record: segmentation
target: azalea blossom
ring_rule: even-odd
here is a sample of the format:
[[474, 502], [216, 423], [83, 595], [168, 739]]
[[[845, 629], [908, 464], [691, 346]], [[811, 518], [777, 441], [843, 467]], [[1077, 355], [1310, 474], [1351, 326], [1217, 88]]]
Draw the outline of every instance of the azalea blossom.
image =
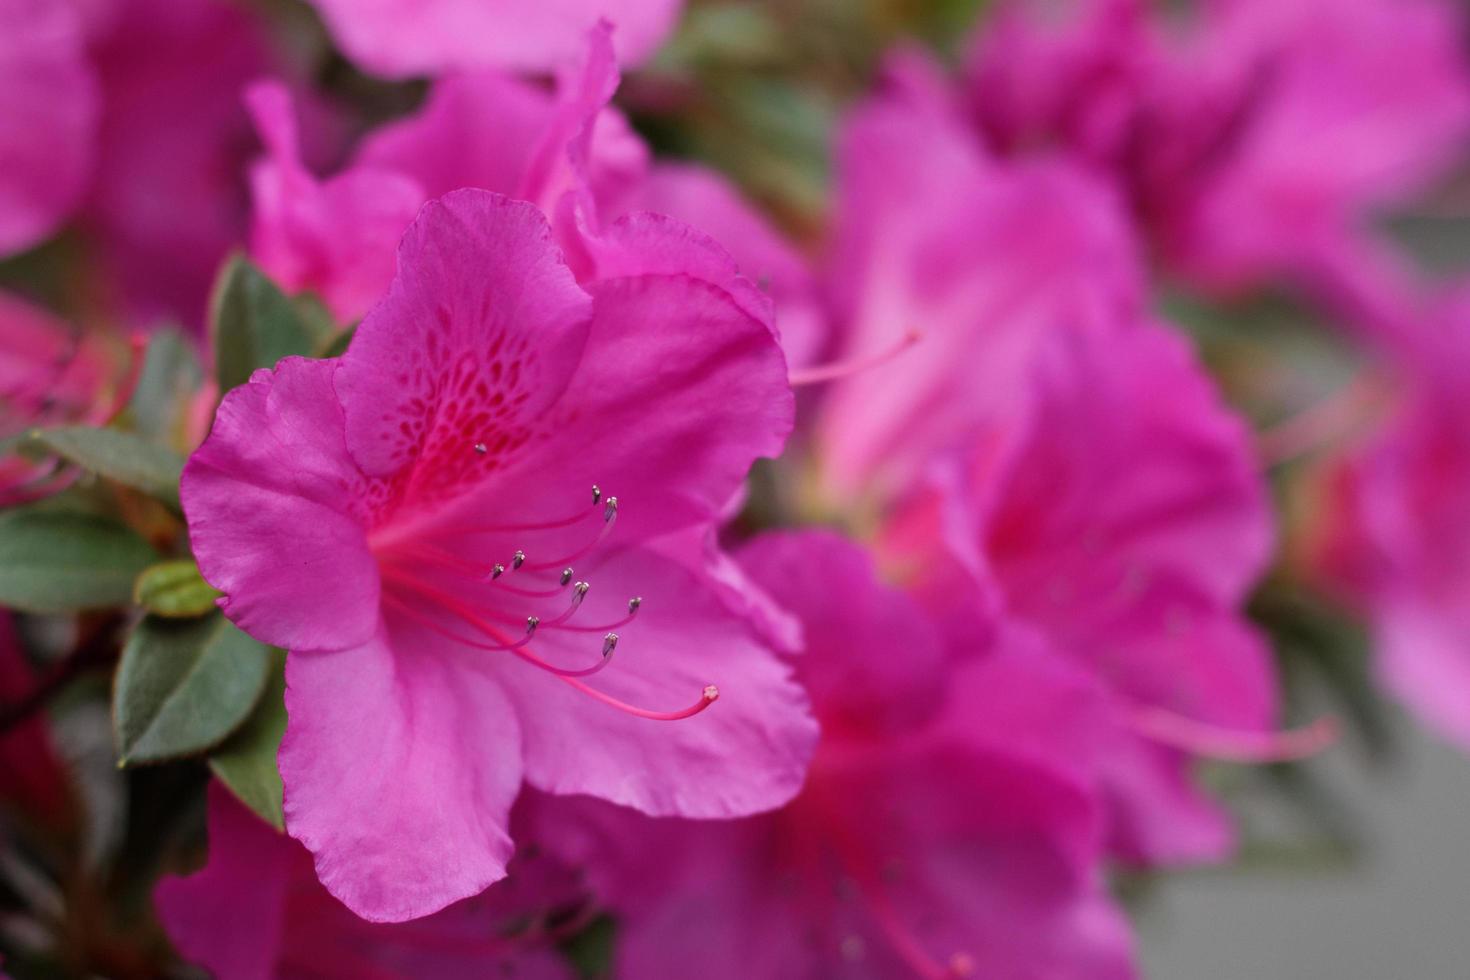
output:
[[1457, 10], [1440, 0], [1224, 0], [1176, 17], [1147, 0], [1014, 0], [977, 32], [969, 65], [969, 101], [985, 135], [1003, 153], [1046, 151], [1072, 155], [1113, 179], [1127, 196], [1160, 256], [1193, 284], [1231, 294], [1285, 278], [1310, 278], [1367, 233], [1367, 222], [1381, 210], [1410, 201], [1453, 166], [1470, 125], [1470, 70], [1457, 39], [1463, 34]]
[[[74, 328], [32, 302], [0, 290], [0, 450], [0, 504], [12, 504], [44, 495], [65, 485], [69, 478], [14, 452], [16, 439], [31, 428], [70, 424], [100, 424], [108, 420], [126, 400], [134, 377], [119, 369], [117, 353], [101, 336]], [[133, 351], [133, 371], [139, 368], [137, 350]]]
[[582, 33], [605, 18], [619, 25], [618, 58], [623, 64], [644, 61], [674, 25], [683, 4], [678, 0], [438, 0], [312, 0], [345, 53], [367, 72], [392, 78], [491, 68], [519, 71], [547, 71], [580, 54]]
[[805, 262], [722, 177], [697, 165], [650, 164], [649, 151], [610, 100], [619, 83], [612, 25], [602, 22], [581, 37], [578, 60], [562, 67], [553, 90], [496, 70], [456, 74], [436, 80], [419, 112], [375, 129], [364, 137], [350, 165], [324, 182], [317, 182], [300, 163], [289, 99], [282, 86], [256, 86], [249, 99], [269, 155], [254, 169], [254, 258], [287, 288], [317, 291], [342, 320], [356, 320], [388, 285], [393, 246], [420, 201], [464, 187], [478, 187], [535, 203], [552, 219], [578, 212], [585, 227], [568, 218], [556, 222], [563, 246], [574, 252], [584, 231], [592, 234], [625, 215], [652, 212], [674, 217], [710, 235], [731, 253], [741, 271], [774, 299], [784, 348], [794, 363], [806, 363], [820, 350], [825, 338], [815, 288]]
[[885, 567], [925, 603], [962, 655], [1024, 647], [1078, 666], [1106, 691], [1118, 737], [1069, 756], [1097, 779], [1110, 804], [1110, 843], [1114, 853], [1137, 862], [1219, 860], [1233, 840], [1227, 816], [1190, 785], [1191, 754], [1258, 758], [1310, 749], [1325, 732], [1272, 743], [1277, 708], [1273, 668], [1264, 643], [1239, 610], [1271, 555], [1273, 527], [1247, 428], [1228, 411], [1184, 343], [1142, 310], [1140, 271], [1114, 199], [1093, 181], [1056, 165], [1015, 169], [978, 154], [940, 86], [910, 63], [894, 88], [857, 112], [843, 135], [841, 202], [833, 274], [851, 352], [891, 346], [909, 323], [923, 327], [923, 340], [885, 365], [833, 384], [818, 427], [827, 494], [867, 503]]
[[96, 137], [97, 81], [85, 58], [81, 20], [67, 3], [44, 0], [5, 0], [0, 3], [0, 127], [0, 258], [32, 246], [56, 231], [80, 201], [91, 174]]
[[1375, 673], [1384, 686], [1446, 738], [1462, 748], [1470, 748], [1470, 605], [1465, 588], [1470, 581], [1470, 523], [1463, 503], [1470, 488], [1470, 405], [1466, 401], [1462, 375], [1470, 355], [1470, 294], [1461, 289], [1420, 320], [1412, 347], [1403, 350], [1389, 375], [1395, 398], [1384, 422], [1319, 468], [1316, 482], [1320, 509], [1303, 529], [1303, 558], [1313, 579], [1369, 617], [1375, 642]]
[[331, 978], [450, 978], [499, 974], [549, 980], [572, 977], [569, 965], [550, 948], [555, 923], [543, 921], [562, 906], [575, 910], [580, 899], [572, 874], [545, 861], [517, 860], [510, 878], [489, 892], [412, 923], [387, 925], [365, 922], [332, 898], [316, 880], [308, 851], [276, 831], [214, 783], [208, 789], [209, 864], [186, 878], [167, 878], [158, 884], [154, 898], [169, 936], [185, 957], [207, 967], [217, 980], [258, 980], [301, 975]]
[[703, 976], [915, 976], [1102, 980], [1134, 976], [1127, 922], [1108, 897], [1100, 875], [1102, 814], [1096, 800], [1047, 755], [1020, 745], [977, 715], [973, 697], [1051, 720], [1085, 743], [1099, 718], [1084, 693], [1019, 660], [952, 667], [939, 632], [910, 598], [879, 583], [867, 553], [825, 531], [763, 534], [738, 553], [747, 573], [802, 622], [807, 646], [796, 662], [824, 731], [803, 793], [779, 812], [727, 824], [650, 819], [602, 806], [547, 803], [537, 810], [547, 845], [589, 865], [591, 883], [621, 918], [613, 970], [619, 977], [684, 977], [694, 961]]
[[89, 58], [99, 80], [101, 100], [95, 177], [79, 217], [104, 299], [129, 322], [148, 329], [162, 316], [195, 330], [202, 329], [207, 293], [223, 257], [241, 243], [248, 223], [245, 166], [254, 151], [240, 92], [250, 81], [280, 68], [261, 21], [242, 6], [222, 0], [99, 0], [93, 6]]
[[589, 794], [658, 815], [733, 818], [780, 805], [798, 789], [815, 732], [801, 692], [786, 667], [697, 575], [641, 543], [714, 520], [756, 457], [779, 452], [791, 424], [792, 400], [774, 331], [737, 292], [736, 276], [711, 281], [709, 257], [694, 232], [665, 224], [614, 226], [592, 277], [574, 280], [536, 207], [478, 190], [460, 190], [426, 206], [403, 240], [393, 287], [363, 322], [341, 360], [287, 359], [224, 397], [211, 436], [187, 464], [181, 489], [195, 555], [231, 620], [261, 641], [286, 647], [289, 725], [279, 754], [288, 831], [312, 850], [322, 884], [362, 917], [381, 922], [424, 916], [501, 878], [512, 849], [505, 818], [523, 780], [548, 792]]

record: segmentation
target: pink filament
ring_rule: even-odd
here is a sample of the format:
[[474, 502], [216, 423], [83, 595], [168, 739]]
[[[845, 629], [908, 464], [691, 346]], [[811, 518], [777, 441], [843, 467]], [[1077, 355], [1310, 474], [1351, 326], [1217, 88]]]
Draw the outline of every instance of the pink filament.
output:
[[793, 387], [821, 383], [844, 378], [885, 364], [896, 358], [913, 346], [922, 338], [922, 333], [916, 329], [910, 329], [890, 348], [847, 360], [791, 371], [789, 375], [789, 382]]
[[[681, 720], [700, 713], [720, 697], [718, 690], [713, 684], [704, 688], [698, 701], [684, 709], [668, 712], [653, 711], [629, 704], [588, 686], [577, 678], [597, 672], [611, 660], [606, 656], [594, 668], [571, 670], [556, 667], [520, 646], [501, 630], [481, 618], [451, 595], [385, 567], [384, 574], [427, 599], [436, 602], [480, 631], [503, 645], [484, 648], [509, 651], [529, 663], [546, 671], [580, 692], [628, 714], [652, 720], [669, 721]], [[475, 648], [482, 645], [458, 636], [414, 610], [403, 600], [385, 593], [384, 597], [397, 608], [409, 612], [411, 617], [456, 641]], [[520, 643], [530, 640], [528, 635]]]
[[1316, 755], [1336, 741], [1340, 733], [1340, 726], [1335, 718], [1327, 716], [1301, 728], [1287, 731], [1257, 732], [1222, 728], [1182, 716], [1161, 708], [1149, 706], [1135, 708], [1130, 715], [1129, 721], [1137, 731], [1152, 740], [1202, 757], [1247, 764], [1292, 761]]

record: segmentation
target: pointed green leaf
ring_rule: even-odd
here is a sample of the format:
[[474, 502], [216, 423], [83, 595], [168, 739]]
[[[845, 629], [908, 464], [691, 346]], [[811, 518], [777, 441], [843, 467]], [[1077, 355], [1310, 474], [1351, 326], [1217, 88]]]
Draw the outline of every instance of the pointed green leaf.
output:
[[223, 594], [205, 582], [193, 560], [184, 559], [159, 563], [151, 566], [138, 577], [134, 589], [134, 602], [152, 614], [168, 618], [185, 618], [202, 616], [215, 610], [215, 600]]
[[244, 724], [210, 756], [210, 766], [215, 775], [244, 803], [279, 830], [284, 831], [283, 802], [283, 787], [277, 764], [277, 754], [287, 721], [284, 699], [284, 651], [272, 650], [272, 668], [265, 692]]
[[216, 285], [211, 304], [211, 326], [220, 392], [224, 393], [248, 380], [254, 369], [273, 366], [281, 358], [292, 355], [311, 355], [318, 345], [313, 326], [293, 302], [255, 266], [243, 257], [237, 256], [228, 261]]
[[29, 509], [11, 512], [0, 518], [0, 605], [36, 613], [58, 613], [126, 605], [131, 601], [133, 585], [138, 575], [157, 558], [152, 549], [130, 529], [111, 520], [87, 514]]
[[177, 622], [148, 616], [135, 627], [125, 646], [113, 689], [114, 729], [121, 764], [161, 761], [202, 752], [220, 743], [245, 721], [266, 685], [270, 650], [234, 627], [220, 613], [203, 619]]
[[183, 457], [169, 449], [134, 434], [112, 429], [72, 426], [30, 432], [30, 443], [45, 452], [58, 455], [105, 478], [139, 490], [178, 509], [179, 505], [179, 481], [184, 461]]
[[137, 385], [130, 400], [128, 414], [133, 428], [145, 437], [169, 446], [182, 446], [186, 442], [185, 435], [191, 400], [203, 383], [203, 370], [192, 344], [175, 328], [157, 330], [149, 339]]

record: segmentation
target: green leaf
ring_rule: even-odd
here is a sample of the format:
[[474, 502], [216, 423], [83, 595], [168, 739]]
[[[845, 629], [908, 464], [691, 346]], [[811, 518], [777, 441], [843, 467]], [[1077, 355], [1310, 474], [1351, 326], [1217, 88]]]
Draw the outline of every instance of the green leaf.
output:
[[269, 649], [240, 631], [219, 614], [201, 620], [175, 621], [148, 616], [135, 627], [125, 644], [113, 691], [114, 729], [121, 765], [161, 761], [206, 751], [222, 741], [244, 722], [265, 687], [269, 668]]
[[255, 266], [243, 257], [235, 256], [227, 262], [212, 296], [210, 321], [217, 366], [217, 377], [221, 394], [247, 381], [254, 369], [273, 366], [281, 358], [292, 355], [311, 355], [318, 345], [313, 326], [296, 305]]
[[0, 516], [0, 605], [37, 613], [59, 613], [126, 605], [131, 601], [134, 579], [157, 558], [152, 549], [131, 530], [111, 520], [87, 514], [26, 509]]
[[113, 429], [73, 426], [30, 432], [30, 443], [110, 480], [135, 488], [178, 509], [179, 505], [179, 481], [184, 461], [181, 455], [133, 434]]
[[137, 578], [134, 589], [133, 601], [153, 614], [167, 618], [187, 618], [201, 616], [215, 610], [215, 600], [223, 594], [211, 586], [203, 578], [193, 560], [184, 559], [159, 563], [149, 567]]
[[180, 446], [184, 444], [191, 398], [201, 389], [204, 371], [192, 346], [178, 329], [169, 328], [155, 332], [149, 340], [138, 382], [129, 405], [129, 413], [133, 427], [144, 436], [167, 445]]
[[209, 761], [212, 771], [234, 794], [238, 799], [279, 830], [284, 831], [283, 804], [283, 787], [277, 764], [277, 752], [288, 721], [284, 701], [285, 682], [284, 669], [285, 654], [279, 650], [272, 650], [273, 664], [266, 690], [248, 719], [230, 738], [211, 754]]

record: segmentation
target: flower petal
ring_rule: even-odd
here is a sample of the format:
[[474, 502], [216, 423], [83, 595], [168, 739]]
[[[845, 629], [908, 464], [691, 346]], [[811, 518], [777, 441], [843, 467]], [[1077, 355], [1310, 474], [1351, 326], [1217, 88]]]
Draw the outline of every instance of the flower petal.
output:
[[286, 358], [272, 371], [257, 371], [250, 381], [227, 394], [218, 410], [210, 436], [185, 465], [180, 492], [196, 559], [206, 580], [226, 594], [220, 605], [233, 622], [262, 642], [293, 649], [341, 648], [364, 642], [375, 631], [380, 584], [376, 565], [368, 549], [361, 503], [369, 485], [347, 453], [343, 438], [343, 413], [331, 384], [338, 361]]
[[[608, 623], [624, 617], [629, 596], [644, 600], [635, 621], [619, 631], [621, 640], [610, 664], [586, 684], [640, 708], [678, 711], [696, 702], [706, 685], [717, 685], [720, 699], [692, 718], [665, 722], [632, 716], [585, 695], [526, 663], [511, 663], [495, 673], [516, 705], [523, 732], [527, 781], [546, 792], [588, 794], [653, 814], [725, 819], [771, 809], [789, 800], [800, 787], [817, 734], [804, 694], [781, 659], [761, 643], [692, 572], [650, 551], [635, 548], [622, 552], [592, 571], [593, 589], [570, 625]], [[542, 629], [533, 645], [541, 658], [572, 669], [597, 663], [603, 633]]]
[[427, 205], [404, 237], [398, 256], [398, 272], [388, 295], [361, 323], [335, 382], [346, 416], [348, 447], [365, 472], [382, 477], [400, 473], [404, 496], [420, 508], [460, 495], [506, 464], [528, 441], [548, 439], [541, 417], [562, 393], [584, 349], [590, 303], [561, 260], [544, 217], [533, 206], [481, 190], [463, 188]]
[[475, 652], [449, 648], [436, 634], [397, 623], [391, 632], [385, 627], [361, 647], [333, 652], [293, 653], [288, 657], [286, 704], [290, 720], [279, 752], [288, 831], [314, 853], [320, 882], [360, 917], [377, 922], [401, 921], [428, 915], [503, 878], [513, 849], [507, 830], [510, 808], [521, 785], [520, 731], [510, 705], [472, 660]]

